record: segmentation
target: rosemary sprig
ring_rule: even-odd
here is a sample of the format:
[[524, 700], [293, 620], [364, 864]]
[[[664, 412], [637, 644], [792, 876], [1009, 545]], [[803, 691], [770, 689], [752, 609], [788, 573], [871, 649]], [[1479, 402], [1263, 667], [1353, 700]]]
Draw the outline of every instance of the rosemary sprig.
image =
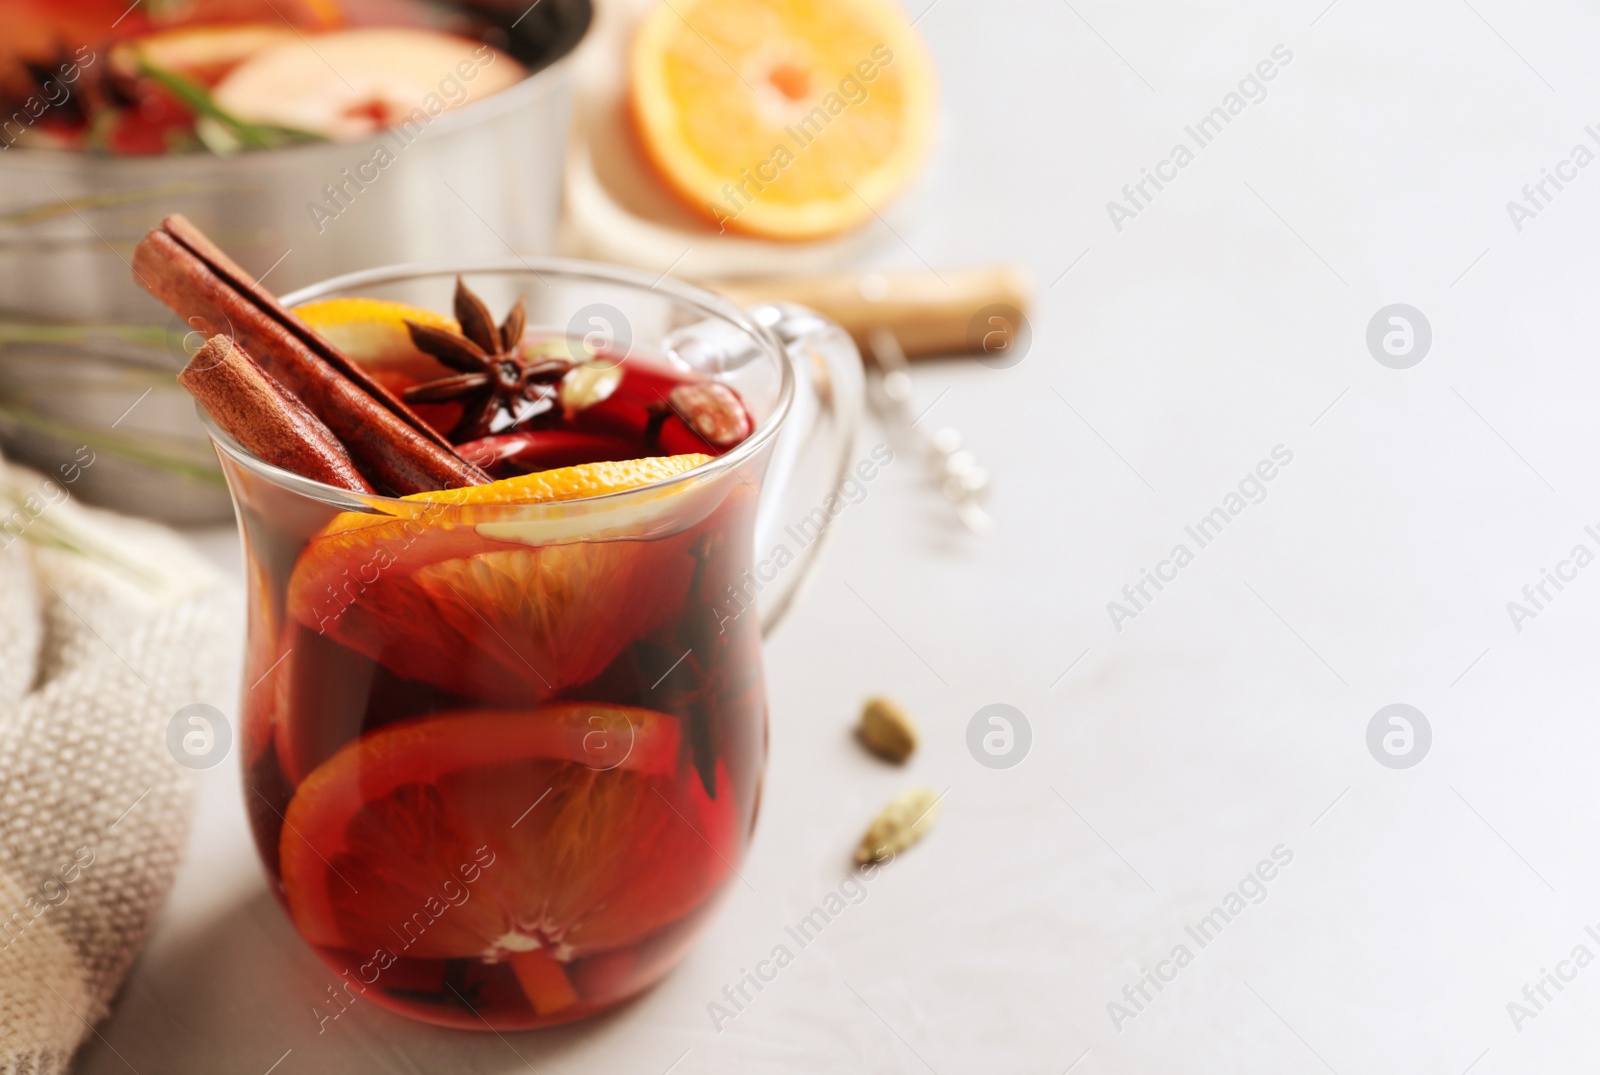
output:
[[[206, 485], [225, 487], [226, 483], [217, 465], [183, 457], [188, 446], [168, 439], [109, 433], [66, 424], [0, 404], [0, 419], [67, 441], [88, 446], [98, 452]], [[211, 453], [201, 442], [193, 450], [203, 458]]]
[[140, 74], [153, 80], [175, 96], [198, 117], [196, 133], [209, 150], [220, 155], [227, 155], [237, 150], [271, 149], [289, 145], [325, 140], [322, 136], [308, 131], [251, 122], [236, 117], [219, 106], [205, 87], [177, 73], [160, 67], [141, 57], [138, 68]]
[[17, 343], [62, 344], [83, 344], [98, 338], [108, 338], [128, 343], [160, 347], [165, 346], [173, 334], [164, 326], [101, 323], [79, 324], [57, 324], [11, 321], [0, 315], [0, 346]]
[[29, 524], [20, 530], [20, 536], [33, 546], [63, 551], [120, 572], [134, 582], [153, 592], [160, 592], [163, 582], [162, 576], [121, 555], [115, 548], [99, 542], [84, 530], [63, 525], [48, 506], [37, 515], [27, 510], [8, 476], [5, 482], [0, 484], [0, 512], [8, 516], [23, 511], [30, 519]]

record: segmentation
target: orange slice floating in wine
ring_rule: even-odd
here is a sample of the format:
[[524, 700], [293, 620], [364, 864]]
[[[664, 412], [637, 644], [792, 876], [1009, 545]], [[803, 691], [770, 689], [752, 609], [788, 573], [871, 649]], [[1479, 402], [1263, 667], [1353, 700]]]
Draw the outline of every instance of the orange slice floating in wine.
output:
[[631, 489], [677, 477], [710, 460], [706, 455], [681, 455], [589, 464], [529, 474], [485, 485], [412, 495], [403, 499], [430, 505], [416, 518], [348, 513], [336, 517], [302, 554], [289, 584], [288, 613], [301, 623], [407, 677], [467, 695], [517, 703], [537, 702], [597, 676], [625, 644], [658, 626], [683, 603], [692, 573], [691, 533], [642, 540], [582, 541], [532, 546], [479, 534], [473, 507], [567, 501]]
[[289, 910], [299, 930], [314, 945], [366, 954], [385, 948], [398, 958], [509, 961], [536, 1012], [546, 1015], [576, 1000], [564, 966], [574, 958], [635, 943], [698, 908], [729, 875], [739, 844], [737, 813], [726, 770], [718, 765], [716, 798], [681, 773], [679, 721], [650, 710], [564, 701], [528, 711], [476, 711], [446, 714], [391, 725], [350, 743], [310, 775], [290, 803], [280, 841], [282, 879]]
[[[383, 387], [397, 397], [415, 385], [450, 375], [454, 372], [415, 346], [406, 325], [407, 321], [452, 332], [459, 332], [457, 321], [434, 311], [388, 300], [361, 297], [344, 297], [311, 302], [295, 308], [296, 314], [370, 374]], [[409, 405], [429, 424], [442, 432], [451, 429], [462, 412], [460, 403]]]
[[312, 302], [296, 307], [295, 314], [374, 375], [404, 376], [414, 383], [447, 375], [451, 371], [415, 346], [405, 325], [407, 321], [452, 332], [460, 332], [455, 320], [434, 311], [397, 302], [364, 297], [343, 297]]

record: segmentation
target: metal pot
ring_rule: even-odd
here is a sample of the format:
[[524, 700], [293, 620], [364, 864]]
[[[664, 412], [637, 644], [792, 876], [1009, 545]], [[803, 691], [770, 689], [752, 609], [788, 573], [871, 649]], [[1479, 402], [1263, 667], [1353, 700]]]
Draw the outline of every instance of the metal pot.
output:
[[550, 252], [554, 241], [572, 89], [569, 57], [592, 21], [592, 0], [543, 0], [520, 16], [508, 8], [506, 49], [534, 73], [511, 89], [384, 133], [366, 143], [314, 144], [227, 157], [192, 154], [151, 158], [119, 158], [14, 148], [0, 152], [0, 444], [10, 457], [52, 472], [75, 459], [84, 444], [95, 453], [73, 490], [100, 504], [179, 523], [221, 522], [232, 513], [210, 443], [173, 376], [195, 344], [185, 325], [136, 285], [129, 264], [132, 248], [167, 213], [182, 212], [274, 291], [283, 292], [372, 265]]

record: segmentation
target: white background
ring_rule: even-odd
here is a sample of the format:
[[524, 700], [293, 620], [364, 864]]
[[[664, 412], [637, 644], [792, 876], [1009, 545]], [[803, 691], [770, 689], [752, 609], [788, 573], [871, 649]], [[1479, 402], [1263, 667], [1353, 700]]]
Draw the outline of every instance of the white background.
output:
[[[1600, 123], [1594, 59], [1600, 16], [1580, 3], [1471, 0], [1120, 4], [1104, 0], [938, 0], [920, 17], [943, 76], [943, 143], [919, 215], [882, 245], [886, 265], [1024, 261], [1038, 285], [1031, 353], [1008, 371], [960, 360], [921, 367], [916, 382], [931, 424], [958, 426], [996, 478], [991, 539], [954, 530], [914, 459], [904, 454], [846, 514], [801, 608], [767, 646], [773, 748], [756, 843], [717, 921], [665, 984], [622, 1011], [570, 1029], [500, 1036], [436, 1031], [360, 1003], [319, 1036], [311, 1008], [330, 980], [265, 891], [231, 762], [207, 775], [191, 852], [156, 933], [83, 1072], [343, 1072], [1059, 1072], [1493, 1073], [1578, 1071], [1600, 1049], [1600, 969], [1590, 967], [1518, 1032], [1505, 1006], [1600, 923], [1595, 641], [1600, 622], [1600, 566], [1591, 567], [1518, 633], [1505, 607], [1600, 522], [1595, 344], [1600, 166], [1591, 166], [1518, 234], [1504, 207]], [[948, 789], [941, 821], [719, 1033], [706, 1006], [847, 875], [850, 848], [878, 805], [912, 783]], [[1104, 607], [1280, 443], [1294, 463], [1138, 617], [1116, 632]], [[1280, 43], [1294, 54], [1270, 88], [1119, 234], [1104, 207]], [[1246, 912], [1119, 1033], [1106, 1008], [1280, 842], [1295, 858]], [[920, 717], [926, 742], [905, 772], [868, 758], [847, 734], [863, 696], [895, 695]], [[1035, 741], [1022, 765], [995, 772], [967, 753], [967, 721], [995, 701], [1025, 712]], [[1385, 369], [1366, 350], [1368, 319], [1397, 301], [1424, 311], [1435, 341], [1415, 369]], [[1425, 712], [1434, 744], [1418, 767], [1391, 771], [1367, 751], [1368, 719], [1394, 701]]]

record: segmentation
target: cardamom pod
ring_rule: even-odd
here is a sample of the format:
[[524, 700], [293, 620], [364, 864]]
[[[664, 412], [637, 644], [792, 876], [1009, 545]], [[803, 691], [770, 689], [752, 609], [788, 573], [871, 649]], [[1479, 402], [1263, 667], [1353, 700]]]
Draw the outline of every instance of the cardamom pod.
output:
[[871, 751], [888, 760], [902, 763], [916, 750], [918, 739], [915, 723], [903, 708], [889, 698], [873, 697], [864, 704], [857, 730], [858, 736]]
[[558, 392], [561, 405], [569, 411], [582, 411], [603, 401], [613, 394], [621, 382], [624, 372], [619, 362], [608, 365], [586, 363], [573, 366], [562, 378]]
[[939, 811], [939, 794], [928, 788], [913, 788], [901, 793], [888, 803], [871, 822], [855, 854], [855, 861], [860, 864], [886, 861], [919, 841], [937, 818]]

